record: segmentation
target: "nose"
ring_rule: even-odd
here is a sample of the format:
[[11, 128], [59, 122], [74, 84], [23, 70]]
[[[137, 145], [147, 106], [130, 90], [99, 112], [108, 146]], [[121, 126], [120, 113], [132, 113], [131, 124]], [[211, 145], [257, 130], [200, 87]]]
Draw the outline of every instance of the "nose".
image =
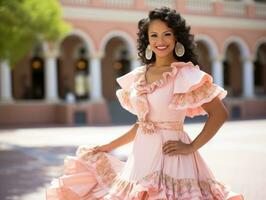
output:
[[163, 36], [159, 36], [157, 41], [158, 45], [163, 44], [164, 44], [165, 41], [164, 40]]

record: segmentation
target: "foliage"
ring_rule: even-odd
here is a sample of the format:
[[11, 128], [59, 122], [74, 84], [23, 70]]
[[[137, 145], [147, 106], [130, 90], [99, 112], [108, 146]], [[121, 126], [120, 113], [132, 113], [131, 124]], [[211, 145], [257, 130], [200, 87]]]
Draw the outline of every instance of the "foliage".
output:
[[36, 45], [44, 41], [54, 42], [60, 39], [70, 28], [68, 24], [62, 20], [62, 13], [60, 3], [56, 0], [0, 0], [0, 14], [1, 18], [0, 23], [0, 60], [8, 59], [11, 65], [11, 66], [24, 56]]

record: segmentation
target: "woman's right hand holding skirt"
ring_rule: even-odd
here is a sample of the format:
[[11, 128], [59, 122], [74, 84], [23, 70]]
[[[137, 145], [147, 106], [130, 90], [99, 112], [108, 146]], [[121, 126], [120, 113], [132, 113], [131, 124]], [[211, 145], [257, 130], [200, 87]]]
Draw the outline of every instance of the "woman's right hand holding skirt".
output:
[[90, 155], [98, 153], [103, 152], [107, 153], [113, 150], [114, 149], [112, 145], [109, 143], [108, 144], [93, 146], [95, 147], [88, 146], [84, 146], [78, 148], [80, 149], [78, 149], [76, 154], [78, 154], [76, 155], [82, 159], [86, 160]]

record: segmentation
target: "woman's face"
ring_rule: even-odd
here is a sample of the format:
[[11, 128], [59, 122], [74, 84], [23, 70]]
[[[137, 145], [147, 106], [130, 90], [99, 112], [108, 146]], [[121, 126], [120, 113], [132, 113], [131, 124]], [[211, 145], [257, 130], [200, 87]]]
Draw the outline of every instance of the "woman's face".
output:
[[171, 56], [173, 55], [173, 51], [175, 47], [175, 38], [172, 29], [168, 27], [166, 23], [160, 20], [155, 20], [151, 22], [148, 29], [148, 35], [149, 43], [153, 52], [156, 54], [156, 57], [162, 57]]

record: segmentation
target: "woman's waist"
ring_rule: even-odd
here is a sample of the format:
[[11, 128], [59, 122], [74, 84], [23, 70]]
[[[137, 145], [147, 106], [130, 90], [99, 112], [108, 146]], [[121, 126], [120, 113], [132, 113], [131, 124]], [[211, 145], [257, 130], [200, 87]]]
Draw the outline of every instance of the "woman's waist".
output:
[[166, 130], [179, 131], [183, 131], [183, 121], [155, 121], [149, 120], [143, 121], [145, 120], [138, 119], [137, 122], [136, 122], [143, 131], [145, 133], [151, 134], [154, 133], [159, 130]]

